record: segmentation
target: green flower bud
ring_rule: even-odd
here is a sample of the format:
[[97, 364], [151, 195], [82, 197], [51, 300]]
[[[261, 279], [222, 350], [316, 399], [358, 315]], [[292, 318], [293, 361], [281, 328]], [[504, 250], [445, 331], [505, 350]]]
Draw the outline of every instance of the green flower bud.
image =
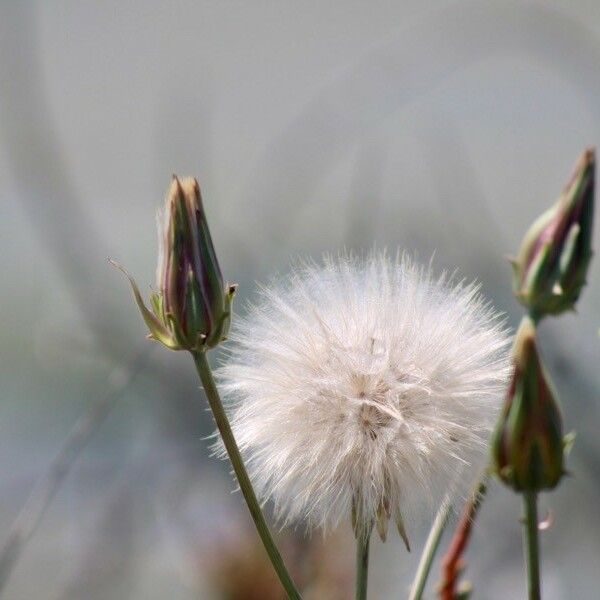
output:
[[595, 172], [595, 150], [588, 149], [579, 159], [573, 177], [556, 203], [536, 220], [525, 235], [517, 258], [511, 261], [513, 266], [513, 286], [515, 294], [521, 303], [536, 315], [557, 314], [573, 308], [586, 282], [587, 269], [592, 256], [591, 246], [593, 223]]
[[157, 270], [157, 291], [150, 295], [152, 311], [146, 307], [135, 282], [124, 269], [115, 263], [127, 276], [131, 284], [137, 304], [150, 331], [149, 337], [162, 343], [170, 349], [198, 351], [215, 346], [227, 336], [231, 315], [231, 306], [236, 286], [224, 284], [212, 242], [202, 204], [199, 185], [196, 179], [188, 178], [181, 180], [175, 176], [168, 192], [164, 209], [158, 215], [159, 254]]
[[496, 472], [502, 481], [517, 491], [536, 492], [540, 490], [555, 488], [564, 473], [564, 444], [562, 432], [562, 417], [550, 383], [538, 355], [535, 338], [535, 327], [530, 317], [525, 317], [516, 336], [514, 350], [514, 369], [505, 404], [492, 443], [493, 462]]

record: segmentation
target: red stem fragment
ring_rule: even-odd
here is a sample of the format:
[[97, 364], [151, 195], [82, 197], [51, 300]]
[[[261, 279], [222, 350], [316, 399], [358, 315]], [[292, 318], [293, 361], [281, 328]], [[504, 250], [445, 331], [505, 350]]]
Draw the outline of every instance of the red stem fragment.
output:
[[474, 493], [466, 503], [462, 515], [448, 549], [442, 560], [442, 581], [439, 588], [439, 594], [440, 600], [455, 600], [458, 598], [457, 589], [459, 577], [466, 564], [463, 555], [468, 545], [474, 521], [486, 491], [487, 477], [484, 477], [478, 485]]

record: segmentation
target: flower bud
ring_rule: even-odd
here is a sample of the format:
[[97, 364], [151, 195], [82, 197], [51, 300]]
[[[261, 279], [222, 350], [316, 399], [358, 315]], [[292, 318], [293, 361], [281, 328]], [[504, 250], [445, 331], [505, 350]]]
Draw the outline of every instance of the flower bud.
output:
[[516, 336], [514, 351], [514, 369], [505, 404], [492, 443], [493, 462], [498, 476], [508, 485], [517, 491], [528, 491], [533, 492], [556, 487], [564, 473], [564, 443], [562, 433], [562, 420], [555, 396], [539, 357], [536, 346], [534, 325], [530, 317], [525, 317]]
[[136, 284], [123, 268], [117, 265], [127, 276], [132, 286], [137, 304], [150, 331], [150, 338], [159, 341], [171, 349], [197, 351], [215, 346], [227, 336], [231, 315], [231, 306], [236, 286], [224, 284], [212, 242], [202, 204], [199, 186], [196, 179], [188, 178], [181, 180], [174, 176], [166, 200], [165, 207], [158, 215], [159, 254], [156, 279], [158, 291], [151, 294], [152, 311], [146, 307]]
[[573, 308], [586, 282], [587, 269], [592, 256], [591, 245], [593, 222], [595, 171], [595, 150], [588, 149], [581, 156], [571, 180], [554, 206], [536, 220], [525, 235], [517, 258], [511, 261], [513, 266], [513, 285], [515, 294], [521, 303], [533, 313], [542, 316], [546, 314], [558, 314]]

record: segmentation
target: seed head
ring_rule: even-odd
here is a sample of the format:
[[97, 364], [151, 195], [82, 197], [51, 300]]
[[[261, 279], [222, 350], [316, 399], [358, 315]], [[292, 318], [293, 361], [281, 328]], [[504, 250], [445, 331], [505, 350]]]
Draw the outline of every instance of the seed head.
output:
[[470, 470], [484, 457], [486, 444], [507, 377], [505, 349], [508, 339], [496, 312], [483, 301], [475, 285], [454, 284], [447, 276], [436, 277], [403, 258], [392, 261], [385, 255], [375, 255], [365, 260], [352, 258], [326, 259], [324, 265], [306, 264], [261, 292], [261, 297], [233, 332], [229, 360], [219, 371], [227, 395], [233, 429], [261, 499], [272, 499], [281, 522], [304, 520], [310, 526], [330, 527], [352, 515], [357, 534], [364, 534], [375, 522], [382, 539], [386, 535], [388, 521], [396, 522], [405, 539], [404, 519], [435, 507], [451, 486], [458, 495], [469, 490], [476, 473]]

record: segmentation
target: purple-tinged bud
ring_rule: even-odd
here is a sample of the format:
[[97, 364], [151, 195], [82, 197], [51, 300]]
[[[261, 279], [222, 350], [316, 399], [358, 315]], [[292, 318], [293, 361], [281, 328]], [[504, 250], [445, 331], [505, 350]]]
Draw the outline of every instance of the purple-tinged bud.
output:
[[565, 443], [562, 432], [562, 417], [552, 388], [537, 351], [534, 322], [528, 317], [524, 317], [516, 337], [514, 349], [514, 368], [504, 407], [492, 443], [493, 463], [497, 474], [503, 482], [519, 492], [525, 491], [532, 492], [554, 488], [565, 473], [564, 466]]
[[517, 257], [512, 263], [514, 272], [513, 286], [516, 297], [533, 314], [540, 317], [546, 314], [558, 314], [573, 308], [586, 282], [587, 269], [592, 256], [592, 241], [595, 177], [595, 151], [588, 148], [580, 157], [571, 180], [555, 204], [535, 221], [526, 234]]
[[197, 351], [213, 347], [226, 338], [231, 316], [231, 307], [236, 285], [224, 285], [203, 208], [198, 181], [192, 178], [179, 179], [175, 175], [167, 195], [164, 209], [158, 213], [159, 253], [156, 280], [158, 290], [150, 296], [152, 311], [146, 308], [136, 285], [132, 278], [120, 267], [128, 277], [133, 289], [136, 301], [150, 330], [150, 338], [159, 341], [171, 349]]

